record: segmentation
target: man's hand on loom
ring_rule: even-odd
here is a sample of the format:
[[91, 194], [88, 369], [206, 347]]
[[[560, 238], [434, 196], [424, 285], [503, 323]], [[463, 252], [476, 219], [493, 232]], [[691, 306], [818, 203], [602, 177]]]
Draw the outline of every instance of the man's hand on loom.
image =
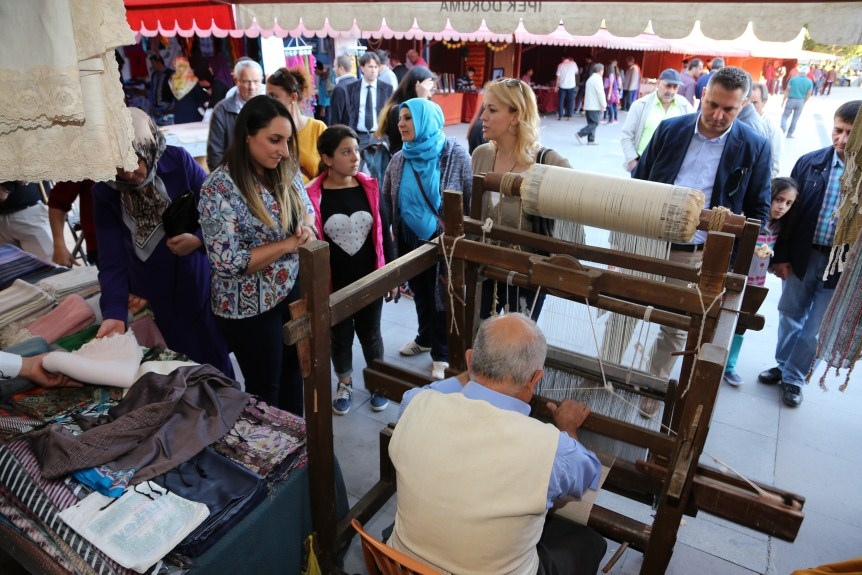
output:
[[569, 399], [565, 399], [558, 406], [552, 402], [548, 402], [547, 406], [552, 415], [555, 426], [560, 430], [565, 432], [575, 439], [577, 439], [577, 431], [584, 422], [591, 411], [589, 407], [576, 401]]

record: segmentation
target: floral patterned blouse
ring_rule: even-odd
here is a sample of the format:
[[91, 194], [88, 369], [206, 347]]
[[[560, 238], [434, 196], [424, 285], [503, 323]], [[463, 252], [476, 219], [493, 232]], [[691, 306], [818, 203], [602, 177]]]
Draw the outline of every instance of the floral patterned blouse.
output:
[[[272, 309], [289, 294], [297, 278], [299, 265], [298, 254], [287, 254], [254, 274], [245, 274], [250, 262], [252, 248], [285, 239], [292, 231], [282, 234], [254, 216], [232, 179], [227, 165], [221, 165], [204, 180], [198, 206], [204, 241], [213, 272], [211, 276], [211, 303], [214, 315], [234, 319], [254, 316]], [[280, 209], [273, 195], [261, 186], [263, 203], [276, 223], [280, 218]], [[308, 213], [313, 215], [314, 211], [298, 173], [294, 182], [299, 188]]]

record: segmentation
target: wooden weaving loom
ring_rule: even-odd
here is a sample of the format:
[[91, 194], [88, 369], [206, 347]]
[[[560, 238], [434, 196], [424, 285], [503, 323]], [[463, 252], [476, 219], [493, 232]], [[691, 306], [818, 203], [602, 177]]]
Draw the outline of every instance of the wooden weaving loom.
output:
[[[651, 305], [651, 322], [688, 330], [679, 385], [668, 384], [644, 373], [631, 380], [635, 392], [666, 401], [661, 432], [592, 412], [581, 429], [624, 443], [647, 449], [650, 457], [633, 461], [615, 460], [603, 488], [654, 507], [653, 523], [646, 524], [595, 504], [590, 510], [588, 524], [607, 537], [644, 553], [641, 574], [663, 574], [669, 564], [683, 515], [693, 516], [702, 511], [791, 542], [802, 526], [804, 497], [763, 484], [758, 484], [699, 463], [706, 439], [733, 332], [763, 328], [763, 318], [755, 315], [766, 291], [745, 285], [760, 223], [737, 215], [727, 216], [720, 231], [709, 231], [700, 271], [682, 264], [554, 239], [499, 225], [483, 233], [480, 217], [483, 192], [500, 190], [500, 173], [475, 177], [471, 217], [464, 217], [460, 192], [444, 192], [444, 235], [330, 296], [328, 244], [316, 241], [300, 249], [302, 299], [292, 305], [292, 321], [285, 325], [285, 341], [297, 343], [305, 379], [309, 467], [315, 529], [323, 572], [338, 572], [336, 555], [355, 535], [349, 525], [353, 518], [365, 524], [395, 492], [395, 473], [387, 453], [391, 426], [380, 431], [380, 479], [343, 519], [336, 520], [333, 483], [332, 388], [329, 345], [329, 328], [441, 259], [450, 270], [453, 295], [450, 308], [449, 361], [452, 375], [466, 370], [465, 355], [478, 326], [477, 285], [485, 278], [536, 289], [540, 287], [557, 296], [640, 319]], [[398, 401], [406, 390], [429, 383], [429, 377], [378, 361], [364, 372], [367, 389]], [[554, 354], [549, 350], [548, 365], [596, 377], [598, 361], [569, 354]], [[678, 278], [697, 286], [683, 287], [585, 265], [584, 261]], [[603, 365], [606, 378], [616, 386], [625, 384], [623, 371]], [[532, 416], [549, 421], [545, 398], [533, 400]], [[728, 273], [734, 243], [739, 241], [734, 268], [743, 274]], [[700, 229], [707, 230], [711, 210], [702, 210]], [[490, 240], [520, 246], [522, 250], [485, 243]], [[550, 256], [534, 255], [533, 250], [554, 254]], [[707, 307], [717, 297], [721, 304]]]

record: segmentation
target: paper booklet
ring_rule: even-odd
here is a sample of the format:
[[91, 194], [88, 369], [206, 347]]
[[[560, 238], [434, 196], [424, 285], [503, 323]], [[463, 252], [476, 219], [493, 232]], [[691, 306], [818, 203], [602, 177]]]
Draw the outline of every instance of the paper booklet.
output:
[[165, 490], [154, 483], [147, 482], [129, 488], [120, 498], [114, 499], [94, 492], [77, 504], [61, 512], [60, 517], [65, 523], [111, 558], [124, 567], [143, 573], [159, 561], [207, 518], [210, 513], [206, 505], [185, 499]]

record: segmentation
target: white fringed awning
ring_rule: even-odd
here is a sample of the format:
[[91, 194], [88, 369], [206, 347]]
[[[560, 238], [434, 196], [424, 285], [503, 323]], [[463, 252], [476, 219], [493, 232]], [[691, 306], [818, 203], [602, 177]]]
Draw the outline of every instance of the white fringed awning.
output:
[[572, 36], [589, 36], [599, 29], [603, 19], [610, 34], [620, 37], [637, 37], [651, 20], [655, 33], [662, 38], [684, 38], [690, 33], [694, 22], [700, 19], [704, 36], [721, 40], [732, 40], [744, 34], [750, 23], [759, 40], [782, 42], [795, 39], [803, 25], [808, 24], [811, 36], [821, 43], [846, 44], [862, 43], [862, 2], [785, 2], [780, 4], [764, 2], [548, 2], [528, 2], [478, 1], [319, 3], [294, 2], [275, 4], [245, 4], [240, 0], [234, 0], [237, 28], [248, 28], [256, 20], [263, 29], [272, 29], [276, 21], [285, 30], [297, 28], [301, 20], [308, 30], [321, 30], [326, 22], [333, 30], [348, 30], [355, 24], [363, 32], [382, 30], [384, 26], [393, 31], [405, 32], [415, 27], [427, 33], [441, 33], [449, 24], [456, 32], [469, 33], [479, 30], [484, 20], [489, 31], [496, 34], [513, 34], [522, 23], [525, 32], [540, 35], [552, 35], [561, 23]]

